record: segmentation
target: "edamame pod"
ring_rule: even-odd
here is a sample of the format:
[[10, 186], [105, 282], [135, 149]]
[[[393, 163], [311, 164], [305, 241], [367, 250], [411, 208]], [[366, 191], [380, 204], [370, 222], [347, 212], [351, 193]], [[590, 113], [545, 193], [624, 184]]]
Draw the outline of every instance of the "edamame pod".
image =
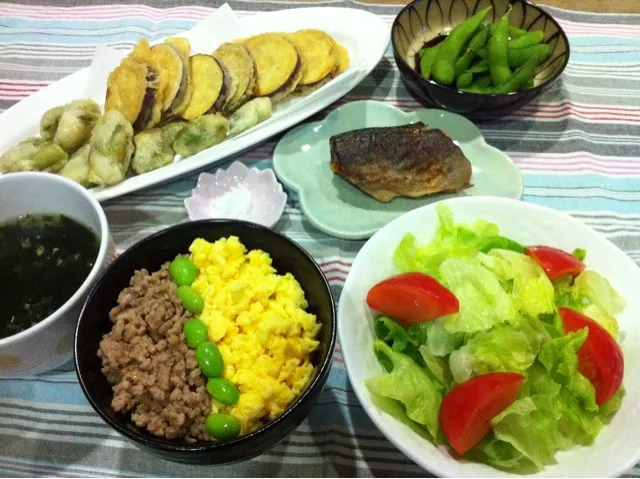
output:
[[439, 48], [440, 44], [433, 47], [421, 50], [425, 52], [421, 57], [420, 63], [420, 67], [421, 75], [426, 79], [430, 79], [431, 75], [432, 68], [436, 58]]
[[488, 28], [485, 26], [481, 26], [479, 30], [469, 42], [465, 52], [456, 62], [455, 73], [456, 78], [466, 71], [480, 48], [484, 47], [487, 41], [489, 32]]
[[488, 44], [488, 57], [491, 77], [494, 85], [500, 85], [507, 81], [511, 75], [511, 71], [508, 64], [508, 49], [507, 45], [508, 39], [508, 17], [509, 11], [499, 21], [494, 33], [490, 38]]
[[525, 91], [530, 89], [534, 87], [534, 82], [533, 78], [532, 78], [527, 81], [527, 82], [520, 86], [519, 91]]
[[[508, 28], [508, 35], [510, 39], [517, 38], [527, 33], [527, 31], [516, 27], [510, 26]], [[489, 26], [491, 36], [495, 31], [495, 27], [496, 29], [497, 24], [490, 24]]]
[[487, 73], [483, 75], [479, 75], [475, 77], [470, 87], [468, 88], [462, 89], [462, 91], [474, 93], [485, 93], [487, 88], [491, 86], [491, 77]]
[[508, 78], [505, 82], [498, 86], [488, 90], [487, 93], [496, 94], [507, 94], [516, 91], [533, 78], [537, 64], [537, 58], [530, 58]]
[[454, 28], [440, 45], [433, 67], [432, 72], [434, 79], [441, 84], [451, 84], [455, 79], [455, 64], [465, 45], [474, 34], [485, 18], [492, 7], [486, 7]]
[[543, 41], [544, 37], [544, 33], [541, 31], [533, 31], [527, 32], [519, 37], [508, 40], [508, 49], [522, 48], [534, 45], [539, 44]]
[[509, 49], [508, 54], [509, 67], [516, 68], [524, 64], [529, 58], [534, 57], [538, 58], [538, 63], [541, 63], [549, 55], [550, 49], [549, 44], [539, 44], [522, 48], [514, 49]]
[[490, 75], [480, 75], [476, 77], [475, 77], [471, 87], [472, 89], [483, 90], [491, 86], [491, 79]]
[[473, 73], [467, 71], [460, 74], [456, 80], [456, 85], [457, 89], [462, 89], [470, 87], [472, 83], [473, 79]]
[[508, 27], [509, 37], [512, 38], [517, 38], [527, 33], [527, 31], [516, 27], [510, 26]]
[[481, 73], [485, 73], [489, 71], [489, 64], [487, 60], [482, 60], [478, 62], [475, 62], [467, 71], [472, 73], [474, 74]]

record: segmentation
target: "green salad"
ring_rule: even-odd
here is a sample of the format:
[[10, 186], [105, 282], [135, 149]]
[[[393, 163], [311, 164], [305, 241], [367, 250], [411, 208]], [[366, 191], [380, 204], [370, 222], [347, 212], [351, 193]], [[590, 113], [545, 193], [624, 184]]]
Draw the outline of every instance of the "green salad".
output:
[[567, 252], [548, 246], [525, 246], [501, 235], [497, 225], [481, 220], [468, 224], [455, 224], [450, 208], [441, 204], [437, 209], [440, 223], [434, 239], [424, 246], [411, 234], [405, 235], [393, 254], [393, 261], [400, 274], [375, 285], [369, 292], [367, 302], [374, 311], [374, 352], [386, 372], [365, 382], [375, 404], [436, 445], [447, 445], [455, 456], [477, 461], [511, 472], [531, 473], [555, 462], [555, 452], [591, 443], [620, 407], [624, 391], [622, 381], [624, 366], [616, 318], [626, 304], [605, 278], [584, 266], [585, 250]]

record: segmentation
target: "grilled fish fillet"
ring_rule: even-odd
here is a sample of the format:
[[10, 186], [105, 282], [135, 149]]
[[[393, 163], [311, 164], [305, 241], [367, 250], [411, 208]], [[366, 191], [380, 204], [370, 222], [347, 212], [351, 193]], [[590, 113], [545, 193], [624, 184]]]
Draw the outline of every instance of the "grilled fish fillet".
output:
[[419, 197], [434, 193], [456, 191], [470, 186], [472, 168], [470, 163], [456, 144], [440, 130], [429, 128], [426, 124], [419, 123], [403, 126], [360, 129], [330, 137], [331, 165], [332, 171], [381, 202], [388, 202], [398, 196]]

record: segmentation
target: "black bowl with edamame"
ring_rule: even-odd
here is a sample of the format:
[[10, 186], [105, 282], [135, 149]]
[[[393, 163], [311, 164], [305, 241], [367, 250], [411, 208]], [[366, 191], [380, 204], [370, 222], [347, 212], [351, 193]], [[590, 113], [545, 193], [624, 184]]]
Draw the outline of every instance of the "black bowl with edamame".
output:
[[[235, 220], [203, 220], [176, 225], [140, 241], [121, 254], [99, 277], [85, 303], [77, 325], [74, 347], [76, 371], [83, 391], [91, 405], [107, 424], [145, 451], [171, 461], [194, 464], [217, 464], [237, 462], [255, 457], [279, 443], [307, 417], [324, 386], [330, 370], [336, 338], [336, 321], [334, 300], [328, 283], [320, 268], [310, 255], [294, 242], [276, 231], [259, 225]], [[201, 442], [193, 444], [159, 438], [133, 425], [128, 417], [113, 410], [111, 406], [112, 390], [101, 370], [101, 361], [97, 354], [100, 341], [112, 326], [108, 313], [116, 303], [119, 293], [127, 286], [134, 271], [143, 268], [153, 271], [157, 270], [166, 262], [188, 253], [188, 248], [194, 239], [201, 238], [212, 242], [232, 235], [237, 236], [248, 249], [261, 249], [270, 255], [279, 274], [292, 273], [304, 290], [309, 306], [308, 311], [315, 314], [322, 327], [318, 338], [320, 344], [313, 361], [314, 375], [307, 388], [289, 407], [284, 413], [255, 432], [223, 442]], [[206, 386], [210, 394], [233, 394], [235, 391], [223, 391], [215, 381]]]
[[[569, 59], [570, 49], [566, 34], [554, 19], [544, 10], [524, 0], [415, 0], [400, 11], [392, 25], [391, 40], [395, 60], [404, 83], [411, 94], [423, 104], [449, 110], [474, 119], [493, 119], [510, 113], [528, 103], [549, 87], [561, 74]], [[430, 50], [432, 58], [425, 58], [424, 65], [433, 65], [423, 70], [420, 64]], [[543, 56], [534, 61], [529, 58], [542, 52]]]

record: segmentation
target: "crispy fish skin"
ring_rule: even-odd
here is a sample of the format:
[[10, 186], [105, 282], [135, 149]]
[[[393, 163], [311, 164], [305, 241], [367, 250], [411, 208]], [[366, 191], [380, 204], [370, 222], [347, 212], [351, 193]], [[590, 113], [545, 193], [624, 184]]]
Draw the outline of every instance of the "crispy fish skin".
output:
[[338, 64], [339, 60], [332, 38], [324, 32], [313, 29], [300, 30], [288, 36], [302, 58], [305, 65], [298, 86], [302, 86], [313, 85], [319, 83], [333, 72]]
[[209, 111], [214, 105], [219, 96], [224, 83], [224, 72], [218, 61], [213, 57], [209, 55], [198, 54], [190, 57], [190, 66], [192, 75], [193, 87], [193, 92], [191, 100], [187, 107], [182, 113], [182, 117], [187, 120], [195, 120]]
[[236, 43], [223, 43], [212, 55], [222, 62], [226, 67], [229, 72], [234, 91], [224, 109], [225, 114], [233, 113], [236, 110], [251, 98], [255, 86], [256, 78], [256, 69], [255, 62], [252, 56], [244, 45]]
[[331, 165], [332, 171], [381, 202], [388, 202], [398, 196], [419, 197], [434, 193], [456, 191], [470, 186], [472, 170], [471, 165], [458, 146], [440, 130], [431, 128], [423, 124], [413, 124], [396, 127], [370, 128], [351, 131], [334, 136], [330, 138]]
[[270, 96], [274, 100], [272, 95], [276, 92], [283, 92], [282, 88], [292, 79], [299, 81], [302, 71], [297, 71], [300, 67], [300, 57], [294, 45], [282, 33], [265, 33], [245, 39], [244, 44], [251, 54], [255, 61], [257, 78], [254, 92], [254, 96]]

